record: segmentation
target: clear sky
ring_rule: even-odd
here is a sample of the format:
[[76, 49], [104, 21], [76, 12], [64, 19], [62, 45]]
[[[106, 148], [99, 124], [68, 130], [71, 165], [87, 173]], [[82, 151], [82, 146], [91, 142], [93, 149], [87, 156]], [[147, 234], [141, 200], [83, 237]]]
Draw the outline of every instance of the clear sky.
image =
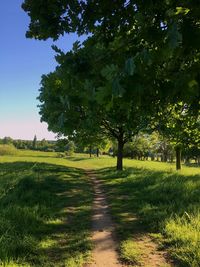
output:
[[[44, 41], [38, 41], [31, 39], [26, 39], [25, 35], [29, 22], [29, 18], [21, 8], [22, 0], [1, 0], [1, 10], [0, 23], [1, 27], [0, 54], [0, 138], [7, 136], [17, 139], [32, 139], [36, 133], [38, 139], [46, 138], [47, 139], [53, 139], [56, 135], [48, 131], [46, 123], [40, 123], [40, 119], [37, 106], [39, 104], [36, 99], [40, 85], [41, 75], [54, 70], [56, 65], [54, 57], [55, 53], [51, 48], [53, 42], [52, 40]], [[64, 37], [54, 44], [66, 51], [71, 49], [73, 43], [78, 39], [76, 35], [72, 34]]]

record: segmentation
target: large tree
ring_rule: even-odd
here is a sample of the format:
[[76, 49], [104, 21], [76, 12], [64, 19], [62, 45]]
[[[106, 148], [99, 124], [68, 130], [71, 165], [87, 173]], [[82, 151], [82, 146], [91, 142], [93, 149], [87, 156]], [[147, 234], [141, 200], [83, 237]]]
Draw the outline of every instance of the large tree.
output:
[[[107, 45], [117, 38], [120, 44], [119, 49], [126, 47], [130, 50], [130, 55], [137, 66], [138, 61], [145, 63], [142, 69], [152, 80], [156, 81], [155, 85], [152, 89], [163, 98], [168, 98], [172, 101], [176, 102], [182, 100], [187, 103], [191, 103], [195, 102], [194, 107], [196, 108], [200, 96], [199, 87], [200, 79], [199, 75], [200, 69], [200, 8], [198, 0], [188, 1], [165, 0], [161, 1], [151, 0], [116, 0], [111, 3], [106, 0], [87, 1], [77, 0], [72, 1], [66, 0], [25, 0], [22, 7], [27, 12], [31, 19], [27, 36], [33, 38], [46, 40], [48, 37], [55, 39], [66, 33], [75, 32], [79, 34], [95, 34], [101, 42]], [[137, 46], [137, 53], [129, 48], [134, 46]]]
[[[74, 121], [78, 121], [79, 129], [85, 125], [90, 124], [96, 113], [94, 128], [113, 136], [118, 140], [118, 168], [121, 168], [122, 151], [124, 143], [134, 135], [146, 123], [144, 118], [148, 119], [148, 115], [153, 117], [154, 107], [164, 107], [181, 102], [188, 104], [193, 112], [198, 112], [200, 100], [200, 26], [199, 22], [200, 16], [198, 0], [190, 2], [184, 0], [179, 3], [174, 0], [166, 0], [162, 1], [148, 0], [112, 1], [112, 5], [106, 0], [89, 1], [49, 0], [25, 0], [22, 6], [31, 18], [27, 37], [45, 40], [49, 37], [55, 39], [66, 33], [75, 32], [80, 35], [89, 34], [89, 38], [82, 48], [77, 45], [76, 49], [65, 55], [58, 51], [60, 55], [56, 57], [60, 65], [55, 72], [43, 78], [43, 87], [40, 97], [42, 104], [41, 109], [42, 119], [48, 121], [50, 128], [57, 132], [66, 130], [60, 126], [64, 120], [67, 125], [67, 134], [74, 133], [78, 130], [74, 125]], [[49, 84], [56, 79], [54, 88], [61, 86], [58, 96], [49, 97], [53, 91]], [[58, 101], [52, 104], [49, 113], [45, 101], [50, 102], [58, 97]], [[73, 113], [66, 114], [66, 108], [73, 110]], [[55, 121], [59, 116], [60, 125]], [[64, 112], [59, 112], [62, 105]]]
[[[105, 47], [101, 44], [94, 42], [94, 37], [90, 37], [82, 46], [75, 44], [73, 50], [65, 54], [55, 47], [58, 54], [57, 59], [59, 65], [54, 73], [47, 75], [42, 78], [39, 100], [41, 101], [40, 112], [42, 119], [48, 123], [50, 130], [72, 137], [81, 136], [86, 136], [92, 132], [92, 136], [101, 134], [110, 138], [115, 138], [118, 143], [117, 169], [121, 171], [122, 167], [123, 149], [125, 143], [129, 141], [138, 131], [146, 127], [149, 119], [149, 95], [143, 95], [142, 85], [138, 88], [137, 76], [134, 83], [128, 79], [134, 74], [134, 67], [132, 62], [127, 61], [125, 65], [121, 63], [117, 53], [115, 54], [115, 58], [112, 58], [112, 49], [115, 49], [114, 42], [111, 48]], [[109, 48], [111, 52], [108, 53]]]

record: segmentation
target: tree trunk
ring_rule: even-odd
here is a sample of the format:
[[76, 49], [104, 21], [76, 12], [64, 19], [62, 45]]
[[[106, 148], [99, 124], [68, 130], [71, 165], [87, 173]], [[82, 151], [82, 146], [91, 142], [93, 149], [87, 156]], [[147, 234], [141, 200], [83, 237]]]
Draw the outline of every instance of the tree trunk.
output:
[[167, 154], [165, 153], [163, 153], [163, 161], [166, 162], [167, 162]]
[[176, 170], [180, 170], [181, 168], [181, 149], [178, 145], [176, 148]]
[[98, 149], [97, 147], [96, 152], [97, 157], [99, 157], [99, 147]]
[[124, 148], [123, 134], [121, 134], [118, 139], [118, 144], [117, 159], [117, 170], [122, 171], [123, 169], [123, 146]]
[[187, 157], [186, 155], [185, 162], [186, 165], [190, 163], [190, 161], [188, 155]]
[[92, 156], [92, 147], [90, 145], [89, 149], [90, 159]]

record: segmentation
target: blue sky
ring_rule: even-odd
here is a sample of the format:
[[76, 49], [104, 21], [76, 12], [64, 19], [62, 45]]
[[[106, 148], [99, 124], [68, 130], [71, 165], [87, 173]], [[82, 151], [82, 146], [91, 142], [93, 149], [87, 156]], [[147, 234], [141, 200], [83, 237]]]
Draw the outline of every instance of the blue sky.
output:
[[[35, 133], [39, 139], [45, 138], [48, 139], [53, 139], [56, 135], [47, 131], [47, 124], [41, 123], [37, 107], [38, 103], [37, 98], [41, 75], [54, 70], [56, 65], [54, 57], [55, 53], [51, 48], [53, 42], [52, 40], [44, 41], [38, 41], [25, 38], [25, 33], [28, 27], [29, 22], [29, 18], [21, 8], [22, 0], [1, 0], [1, 12], [0, 21], [1, 29], [0, 52], [0, 138], [7, 136], [17, 139], [33, 139]], [[55, 44], [66, 51], [71, 49], [73, 43], [78, 39], [75, 34], [71, 34], [60, 39]]]

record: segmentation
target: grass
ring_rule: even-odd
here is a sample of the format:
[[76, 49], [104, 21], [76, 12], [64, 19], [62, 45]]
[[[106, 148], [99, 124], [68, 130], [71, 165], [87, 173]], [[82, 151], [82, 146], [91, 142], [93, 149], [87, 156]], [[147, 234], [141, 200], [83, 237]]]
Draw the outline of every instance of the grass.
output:
[[122, 173], [115, 170], [116, 159], [103, 156], [99, 159], [94, 157], [90, 159], [87, 155], [80, 154], [65, 158], [58, 158], [55, 152], [19, 151], [16, 156], [4, 156], [0, 158], [0, 260], [10, 266], [22, 266], [23, 262], [27, 266], [81, 266], [83, 262], [87, 261], [91, 248], [89, 238], [90, 234], [92, 191], [90, 183], [84, 175], [83, 169], [95, 169], [97, 175], [102, 181], [107, 195], [119, 240], [121, 244], [120, 249], [121, 257], [129, 262], [135, 263], [140, 261], [142, 257], [142, 248], [137, 246], [132, 236], [142, 233], [146, 234], [168, 250], [172, 257], [182, 266], [199, 266], [200, 258], [200, 168], [182, 166], [182, 171], [176, 173], [174, 164], [155, 162], [138, 161], [125, 159], [125, 169]]
[[87, 261], [90, 254], [91, 244], [89, 239], [90, 235], [92, 192], [89, 180], [81, 170], [75, 168], [62, 166], [46, 163], [37, 163], [18, 161], [13, 157], [13, 162], [0, 164], [0, 261], [2, 266], [70, 266], [68, 267], [80, 266]]
[[0, 156], [8, 155], [12, 156], [10, 155], [16, 155], [17, 153], [17, 149], [13, 146], [15, 145], [12, 145], [0, 144]]
[[140, 248], [138, 247], [136, 243], [135, 243], [131, 240], [126, 240], [121, 243], [120, 251], [121, 253], [121, 258], [127, 261], [128, 262], [136, 264], [141, 261], [142, 252]]
[[[133, 162], [133, 167], [127, 169], [121, 173], [117, 172], [112, 168], [105, 168], [97, 171], [99, 177], [104, 183], [114, 220], [117, 226], [117, 234], [123, 245], [127, 240], [130, 248], [131, 246], [130, 241], [133, 236], [139, 233], [153, 234], [157, 236], [158, 241], [169, 250], [172, 257], [179, 262], [180, 266], [199, 266], [200, 260], [200, 173], [199, 169], [191, 170], [188, 168], [179, 173], [165, 169], [165, 165], [161, 163], [156, 163], [159, 168], [155, 168], [155, 163], [148, 162], [146, 168], [138, 168], [139, 162]], [[130, 262], [130, 255], [127, 256], [126, 246], [121, 251], [121, 256]], [[135, 255], [134, 239], [133, 241], [133, 249], [129, 249], [129, 254], [133, 251]], [[189, 170], [192, 173], [189, 175]]]

